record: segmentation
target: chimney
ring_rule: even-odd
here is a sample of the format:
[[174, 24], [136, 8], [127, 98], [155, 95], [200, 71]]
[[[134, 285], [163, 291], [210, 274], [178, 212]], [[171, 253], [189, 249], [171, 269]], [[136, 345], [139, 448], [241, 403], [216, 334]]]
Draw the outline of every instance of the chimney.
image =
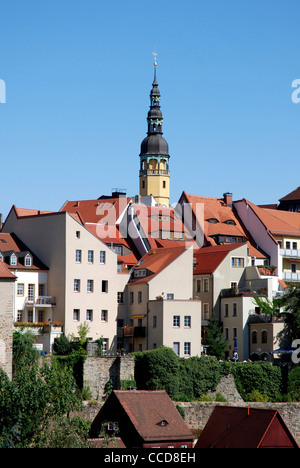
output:
[[233, 196], [233, 194], [229, 192], [225, 193], [224, 192], [223, 198], [224, 196], [224, 201], [227, 206], [232, 208]]

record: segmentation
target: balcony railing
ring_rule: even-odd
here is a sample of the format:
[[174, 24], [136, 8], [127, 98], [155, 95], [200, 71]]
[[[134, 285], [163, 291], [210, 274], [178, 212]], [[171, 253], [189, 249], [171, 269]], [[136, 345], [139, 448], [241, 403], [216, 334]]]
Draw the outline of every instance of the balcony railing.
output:
[[146, 336], [146, 327], [132, 327], [126, 326], [128, 327], [123, 327], [123, 334], [124, 338], [145, 338]]
[[282, 255], [284, 257], [289, 258], [300, 259], [300, 250], [292, 249], [280, 249], [280, 255]]
[[25, 303], [27, 304], [25, 305], [40, 306], [55, 306], [56, 304], [56, 298], [51, 296], [44, 296], [32, 297], [28, 296], [30, 297], [26, 297]]
[[283, 280], [287, 281], [296, 282], [300, 282], [300, 273], [284, 272], [283, 275]]
[[140, 170], [140, 176], [155, 175], [164, 175], [169, 176], [170, 174], [171, 173], [167, 170], [158, 169], [152, 170], [153, 169], [150, 169], [146, 170]]
[[221, 297], [225, 298], [243, 296], [255, 297], [258, 296], [263, 297], [267, 297], [268, 293], [267, 292], [267, 288], [258, 288], [254, 289], [242, 288], [237, 289], [233, 288], [229, 289], [223, 289], [221, 292]]

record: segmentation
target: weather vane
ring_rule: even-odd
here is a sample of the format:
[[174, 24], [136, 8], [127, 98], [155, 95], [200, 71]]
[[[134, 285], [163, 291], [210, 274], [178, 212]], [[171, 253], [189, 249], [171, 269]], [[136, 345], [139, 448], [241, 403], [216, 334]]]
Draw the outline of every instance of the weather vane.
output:
[[151, 53], [153, 54], [152, 55], [154, 56], [154, 65], [156, 68], [157, 64], [157, 58], [158, 54], [156, 53], [156, 44], [155, 47], [155, 51]]

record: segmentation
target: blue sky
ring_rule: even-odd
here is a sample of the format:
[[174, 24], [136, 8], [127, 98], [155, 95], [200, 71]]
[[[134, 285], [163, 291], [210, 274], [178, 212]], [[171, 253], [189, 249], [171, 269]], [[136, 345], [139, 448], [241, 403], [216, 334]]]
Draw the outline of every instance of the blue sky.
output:
[[103, 194], [110, 194], [112, 187], [125, 188], [130, 196], [137, 194], [140, 144], [146, 134], [146, 123], [153, 72], [152, 52], [156, 43], [158, 55], [158, 77], [164, 121], [164, 136], [169, 144], [171, 159], [171, 202], [176, 202], [183, 190], [193, 194], [217, 197], [228, 191], [233, 192], [234, 199], [246, 198], [255, 203], [273, 203], [299, 186], [300, 105], [291, 101], [293, 79], [300, 79], [300, 0], [279, 1], [275, 0], [162, 0], [158, 3], [141, 0], [71, 0], [15, 0], [1, 4], [0, 43], [0, 78], [6, 82], [6, 104], [0, 104], [0, 152], [2, 165], [0, 191], [0, 211], [6, 215], [13, 204], [22, 207], [57, 211], [66, 200], [96, 198]]

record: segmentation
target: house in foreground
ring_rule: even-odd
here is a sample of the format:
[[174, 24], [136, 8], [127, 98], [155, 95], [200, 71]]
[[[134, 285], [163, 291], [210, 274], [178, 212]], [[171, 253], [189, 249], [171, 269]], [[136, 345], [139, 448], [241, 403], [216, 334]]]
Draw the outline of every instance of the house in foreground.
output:
[[194, 437], [168, 395], [165, 391], [135, 391], [114, 391], [110, 396], [96, 417], [91, 426], [90, 437], [94, 439], [97, 437], [103, 437], [103, 430], [113, 437], [121, 438], [127, 448], [193, 448]]
[[197, 443], [195, 448], [299, 448], [297, 443], [280, 414], [277, 410], [236, 407], [217, 406], [214, 410]]

